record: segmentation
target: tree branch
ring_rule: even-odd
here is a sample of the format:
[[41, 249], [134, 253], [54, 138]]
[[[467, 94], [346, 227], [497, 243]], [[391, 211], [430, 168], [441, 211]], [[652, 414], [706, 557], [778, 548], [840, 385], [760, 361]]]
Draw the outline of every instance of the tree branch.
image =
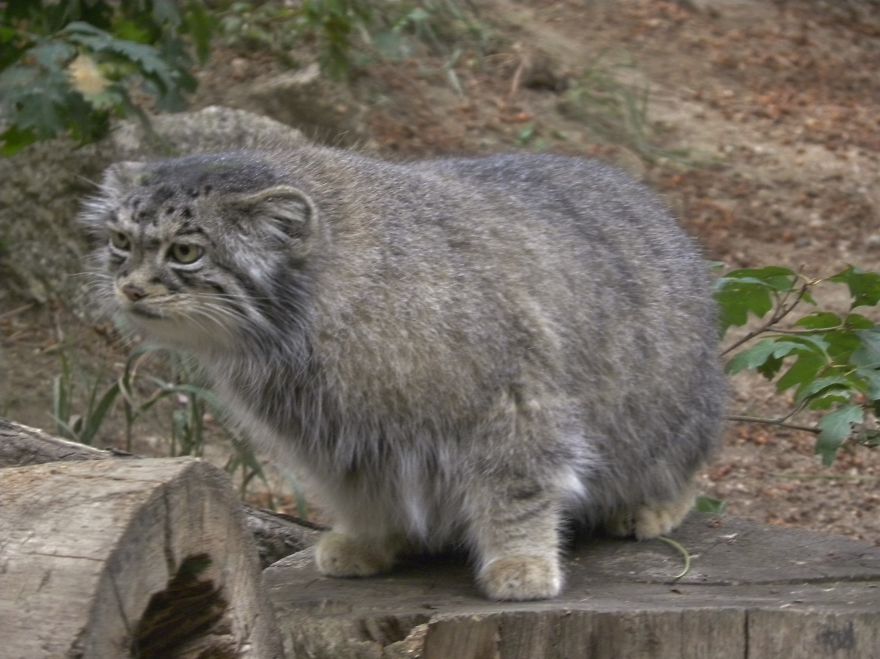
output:
[[817, 434], [821, 433], [821, 429], [814, 427], [788, 423], [783, 419], [769, 419], [765, 418], [740, 415], [729, 415], [725, 418], [730, 421], [752, 423], [757, 423], [767, 425], [771, 425]]
[[770, 330], [773, 326], [789, 314], [799, 303], [810, 287], [811, 283], [807, 282], [802, 285], [791, 304], [786, 307], [785, 302], [788, 296], [788, 292], [783, 298], [772, 314], [771, 318], [762, 325], [754, 330], [752, 330], [721, 352], [722, 357], [759, 335]]

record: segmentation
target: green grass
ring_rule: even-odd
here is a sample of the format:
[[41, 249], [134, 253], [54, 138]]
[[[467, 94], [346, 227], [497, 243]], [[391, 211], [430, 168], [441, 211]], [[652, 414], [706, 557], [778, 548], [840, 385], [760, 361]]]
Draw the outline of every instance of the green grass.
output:
[[645, 162], [654, 163], [662, 159], [686, 163], [690, 154], [684, 150], [674, 150], [663, 148], [649, 118], [650, 91], [648, 86], [623, 82], [624, 78], [631, 77], [635, 66], [629, 61], [615, 63], [600, 55], [591, 67], [583, 73], [566, 93], [558, 106], [560, 113], [585, 125], [595, 138], [604, 143], [623, 146], [638, 154]]
[[[152, 348], [140, 348], [131, 353], [119, 377], [113, 377], [105, 371], [93, 373], [82, 367], [68, 348], [60, 351], [60, 373], [54, 378], [52, 413], [58, 435], [93, 446], [100, 437], [119, 425], [121, 415], [125, 451], [133, 452], [135, 434], [146, 428], [165, 427], [167, 441], [162, 455], [168, 457], [187, 456], [204, 457], [207, 442], [213, 438], [225, 439], [230, 449], [225, 468], [237, 483], [241, 496], [246, 496], [251, 486], [260, 480], [272, 499], [272, 492], [261, 463], [247, 442], [224, 422], [223, 407], [210, 390], [198, 384], [199, 379], [183, 360]], [[305, 503], [300, 493], [293, 489], [299, 508], [304, 509]], [[210, 416], [217, 422], [212, 424], [205, 423]]]

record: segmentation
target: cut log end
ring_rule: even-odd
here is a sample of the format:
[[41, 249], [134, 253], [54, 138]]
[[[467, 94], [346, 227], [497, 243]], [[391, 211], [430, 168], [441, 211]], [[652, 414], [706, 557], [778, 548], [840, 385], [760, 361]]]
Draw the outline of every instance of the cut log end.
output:
[[1, 556], [5, 570], [0, 579], [0, 635], [10, 656], [266, 657], [282, 656], [270, 604], [262, 588], [257, 556], [242, 513], [225, 474], [203, 462], [186, 458], [169, 460], [104, 460], [46, 464], [0, 470], [0, 489], [3, 512], [0, 518]]

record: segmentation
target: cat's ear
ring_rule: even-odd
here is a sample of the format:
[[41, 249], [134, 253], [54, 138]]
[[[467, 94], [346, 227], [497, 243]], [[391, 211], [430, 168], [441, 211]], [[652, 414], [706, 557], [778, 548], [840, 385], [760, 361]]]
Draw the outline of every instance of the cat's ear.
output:
[[265, 223], [299, 244], [301, 250], [307, 245], [315, 230], [317, 218], [317, 210], [311, 198], [298, 188], [286, 185], [280, 185], [234, 199], [232, 204], [238, 212], [246, 216], [249, 222]]
[[81, 209], [78, 219], [79, 223], [85, 226], [91, 239], [106, 242], [106, 236], [104, 232], [107, 221], [113, 211], [132, 188], [141, 184], [146, 176], [147, 164], [139, 162], [116, 162], [105, 169], [97, 192], [85, 200]]
[[115, 163], [105, 170], [101, 185], [104, 190], [111, 192], [118, 193], [143, 184], [147, 168], [147, 164], [142, 162], [126, 161]]

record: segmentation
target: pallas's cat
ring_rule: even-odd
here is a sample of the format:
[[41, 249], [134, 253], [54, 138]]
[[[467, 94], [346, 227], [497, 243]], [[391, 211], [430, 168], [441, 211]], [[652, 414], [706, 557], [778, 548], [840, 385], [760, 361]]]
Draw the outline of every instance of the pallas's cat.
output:
[[560, 537], [574, 521], [645, 539], [668, 532], [680, 522], [692, 504], [692, 477], [717, 443], [724, 387], [716, 356], [717, 328], [706, 268], [697, 250], [649, 191], [614, 169], [586, 160], [551, 156], [515, 155], [391, 164], [332, 149], [308, 147], [288, 152], [233, 152], [146, 163], [120, 163], [108, 169], [98, 195], [87, 203], [82, 218], [96, 242], [96, 299], [123, 324], [150, 341], [194, 356], [237, 422], [255, 440], [294, 467], [335, 522], [316, 547], [317, 567], [328, 576], [365, 576], [389, 570], [401, 551], [465, 547], [473, 557], [477, 581], [486, 595], [500, 600], [554, 597], [561, 590]]

